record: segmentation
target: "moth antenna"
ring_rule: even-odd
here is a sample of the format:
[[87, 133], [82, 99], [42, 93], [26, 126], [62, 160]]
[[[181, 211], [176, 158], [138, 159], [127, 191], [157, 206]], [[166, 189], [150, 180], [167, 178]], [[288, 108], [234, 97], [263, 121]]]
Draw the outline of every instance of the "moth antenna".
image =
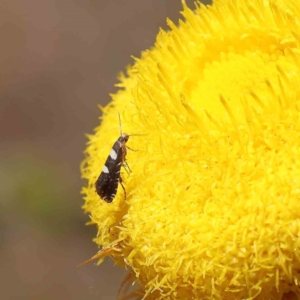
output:
[[119, 119], [120, 133], [121, 136], [123, 134], [122, 130], [122, 126], [121, 121], [120, 113], [118, 113]]

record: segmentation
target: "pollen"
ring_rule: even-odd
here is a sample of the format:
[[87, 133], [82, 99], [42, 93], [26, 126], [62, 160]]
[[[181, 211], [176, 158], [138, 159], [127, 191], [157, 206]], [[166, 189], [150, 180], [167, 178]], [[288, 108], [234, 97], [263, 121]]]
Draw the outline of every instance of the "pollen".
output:
[[[199, 3], [192, 10], [183, 2], [182, 20], [176, 25], [168, 19], [169, 31], [159, 31], [154, 47], [144, 52], [124, 74], [120, 75], [119, 90], [102, 112], [101, 123], [89, 137], [81, 172], [87, 183], [82, 190], [85, 202], [83, 208], [91, 217], [91, 223], [97, 225], [98, 233], [93, 241], [103, 249], [96, 257], [102, 262], [105, 256], [111, 257], [116, 265], [127, 269], [142, 299], [289, 299], [300, 299], [300, 82], [300, 2], [291, 0], [215, 0], [213, 6], [205, 6]], [[111, 204], [101, 200], [95, 191], [94, 184], [102, 169], [112, 144], [120, 135], [118, 119], [119, 113], [123, 129], [131, 137], [127, 144], [135, 152], [128, 149], [126, 159], [131, 171], [122, 173], [122, 183], [126, 191], [119, 189]]]

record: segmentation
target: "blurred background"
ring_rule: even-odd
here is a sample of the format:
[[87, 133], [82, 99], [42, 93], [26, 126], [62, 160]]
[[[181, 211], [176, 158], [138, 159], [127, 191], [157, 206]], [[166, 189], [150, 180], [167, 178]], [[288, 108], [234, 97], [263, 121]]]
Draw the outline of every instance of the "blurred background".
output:
[[[80, 192], [82, 184], [79, 168], [86, 142], [85, 133], [91, 133], [99, 123], [100, 112], [96, 105], [109, 103], [109, 93], [114, 93], [117, 74], [133, 61], [130, 55], [139, 56], [140, 52], [152, 46], [160, 26], [166, 30], [166, 16], [177, 24], [180, 17], [181, 0], [120, 0], [116, 1], [102, 0], [59, 0], [1, 0], [0, 5], [1, 66], [0, 97], [0, 228], [1, 239], [0, 299], [114, 299], [125, 273], [108, 259], [98, 268], [93, 263], [77, 268], [77, 264], [91, 257], [98, 250], [92, 239], [96, 234], [96, 228], [84, 225], [89, 219], [81, 209], [83, 202]], [[194, 7], [193, 1], [185, 0], [190, 8]]]

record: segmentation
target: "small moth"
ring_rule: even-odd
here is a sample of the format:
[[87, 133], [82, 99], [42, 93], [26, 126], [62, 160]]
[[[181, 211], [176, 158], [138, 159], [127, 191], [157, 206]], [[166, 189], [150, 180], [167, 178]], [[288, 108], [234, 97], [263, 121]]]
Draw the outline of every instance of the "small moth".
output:
[[125, 199], [126, 197], [126, 191], [122, 183], [122, 179], [120, 173], [122, 165], [125, 167], [127, 150], [126, 143], [129, 139], [129, 135], [125, 133], [121, 134], [120, 136], [114, 144], [99, 176], [95, 183], [96, 191], [100, 198], [109, 203], [112, 202], [117, 192], [118, 186], [119, 181], [125, 193]]

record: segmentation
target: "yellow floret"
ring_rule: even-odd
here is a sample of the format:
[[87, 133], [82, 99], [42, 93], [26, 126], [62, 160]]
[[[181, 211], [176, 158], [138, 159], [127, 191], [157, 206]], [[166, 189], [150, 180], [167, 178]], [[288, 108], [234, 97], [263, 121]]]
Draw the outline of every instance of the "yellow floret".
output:
[[[154, 48], [145, 52], [120, 80], [118, 93], [112, 96], [112, 102], [103, 109], [102, 123], [89, 138], [81, 174], [89, 182], [83, 189], [85, 201], [84, 210], [91, 215], [91, 222], [98, 226], [98, 234], [94, 241], [105, 249], [99, 257], [110, 255], [116, 263], [129, 269], [146, 299], [280, 299], [286, 292], [300, 298], [300, 80], [300, 1], [286, 0], [218, 0], [212, 7], [199, 4], [193, 12], [183, 3], [183, 20], [177, 28], [169, 19], [170, 32], [160, 31]], [[120, 186], [114, 202], [106, 203], [96, 194], [94, 185], [113, 144], [120, 135], [118, 116], [120, 114], [123, 132], [132, 135], [126, 145], [138, 151], [127, 151], [127, 161], [132, 172], [122, 174], [127, 197]]]

